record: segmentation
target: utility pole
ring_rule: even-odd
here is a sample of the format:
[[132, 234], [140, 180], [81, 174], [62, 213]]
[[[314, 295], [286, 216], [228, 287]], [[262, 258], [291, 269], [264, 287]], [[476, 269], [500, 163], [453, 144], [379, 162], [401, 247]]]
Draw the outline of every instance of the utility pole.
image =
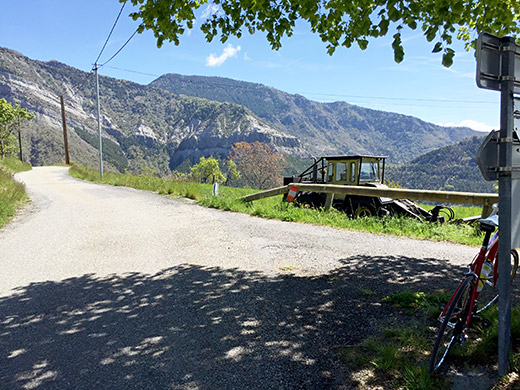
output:
[[67, 165], [70, 165], [70, 157], [69, 150], [68, 133], [67, 129], [66, 118], [64, 100], [64, 96], [60, 94], [61, 109], [62, 117], [63, 131], [64, 137], [65, 157], [65, 161]]
[[19, 127], [18, 129], [18, 133], [19, 149], [19, 153], [20, 161], [23, 162], [22, 144], [21, 135], [21, 131]]
[[96, 77], [96, 82], [97, 104], [97, 122], [98, 126], [99, 146], [99, 166], [100, 178], [104, 177], [103, 176], [103, 167], [102, 144], [101, 127], [100, 118], [100, 108], [99, 87], [98, 70], [97, 61], [94, 65], [94, 69]]

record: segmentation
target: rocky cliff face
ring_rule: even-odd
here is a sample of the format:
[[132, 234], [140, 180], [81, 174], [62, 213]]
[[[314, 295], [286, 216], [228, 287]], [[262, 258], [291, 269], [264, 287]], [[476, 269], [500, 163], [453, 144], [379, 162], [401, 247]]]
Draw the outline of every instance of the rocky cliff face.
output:
[[452, 127], [444, 127], [425, 122], [413, 117], [393, 113], [368, 109], [343, 102], [321, 103], [311, 101], [302, 96], [289, 94], [263, 85], [217, 77], [187, 76], [175, 74], [166, 74], [149, 84], [186, 96], [200, 97], [223, 102], [238, 103], [246, 107], [263, 120], [272, 126], [301, 140], [306, 150], [315, 156], [350, 154], [372, 154], [389, 156], [389, 161], [396, 163], [409, 161], [427, 152], [477, 134], [478, 133], [468, 128]]
[[233, 144], [237, 142], [245, 142], [252, 143], [257, 141], [268, 144], [275, 147], [279, 151], [289, 154], [299, 153], [301, 156], [304, 153], [298, 139], [281, 133], [260, 122], [257, 118], [247, 113], [239, 127], [238, 131], [228, 134], [220, 129], [216, 129], [212, 127], [208, 127], [202, 131], [194, 133], [181, 141], [176, 150], [176, 154], [173, 160], [173, 165], [178, 165], [188, 158], [192, 161], [195, 161], [201, 157], [215, 155], [227, 155]]
[[[219, 155], [226, 158], [233, 143], [258, 141], [267, 143], [275, 149], [293, 155], [306, 155], [298, 138], [281, 132], [260, 119], [247, 109], [235, 104], [209, 101], [205, 99], [179, 96], [158, 88], [100, 76], [102, 142], [107, 145], [105, 158], [109, 168], [122, 170], [127, 167], [134, 170], [153, 169], [165, 174], [188, 158], [196, 162], [201, 156]], [[63, 160], [63, 138], [59, 94], [65, 96], [72, 160], [91, 166], [97, 165], [97, 143], [95, 135], [97, 131], [95, 81], [93, 77], [84, 72], [55, 61], [46, 62], [34, 61], [14, 51], [0, 48], [0, 98], [19, 103], [36, 116], [25, 128], [24, 141], [25, 154], [33, 165], [52, 164]]]

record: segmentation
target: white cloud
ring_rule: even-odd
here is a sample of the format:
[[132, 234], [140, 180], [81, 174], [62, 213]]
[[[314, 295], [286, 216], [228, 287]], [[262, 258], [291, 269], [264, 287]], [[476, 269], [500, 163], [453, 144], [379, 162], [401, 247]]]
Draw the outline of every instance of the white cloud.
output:
[[227, 59], [234, 57], [236, 57], [237, 53], [241, 50], [241, 46], [233, 47], [233, 45], [229, 44], [223, 51], [223, 52], [220, 56], [216, 56], [216, 54], [210, 54], [206, 59], [206, 66], [213, 67], [217, 66], [221, 66]]
[[252, 61], [251, 56], [250, 58], [247, 52], [245, 52], [244, 55], [244, 60], [248, 61]]
[[474, 79], [475, 77], [475, 73], [474, 71], [470, 72], [461, 72], [454, 69], [450, 68], [443, 67], [443, 70], [456, 75], [463, 78], [467, 78]]
[[459, 127], [468, 127], [474, 130], [484, 132], [490, 132], [490, 131], [499, 129], [499, 126], [491, 126], [487, 124], [473, 120], [463, 120], [462, 122], [458, 123], [453, 123], [453, 122], [438, 124], [442, 126]]

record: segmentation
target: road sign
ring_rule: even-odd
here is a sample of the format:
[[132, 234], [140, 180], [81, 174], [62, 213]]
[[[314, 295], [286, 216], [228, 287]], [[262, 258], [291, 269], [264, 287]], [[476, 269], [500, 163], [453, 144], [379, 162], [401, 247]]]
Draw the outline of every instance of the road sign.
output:
[[477, 162], [480, 170], [483, 176], [486, 181], [496, 181], [499, 177], [499, 172], [511, 172], [511, 179], [520, 179], [520, 141], [515, 137], [511, 140], [513, 148], [512, 159], [512, 166], [507, 168], [499, 169], [499, 155], [500, 133], [499, 131], [492, 131], [483, 142], [477, 151]]
[[503, 75], [502, 65], [504, 56], [506, 52], [514, 52], [515, 56], [515, 60], [514, 75], [513, 79], [514, 83], [514, 93], [520, 93], [520, 46], [502, 38], [488, 33], [481, 33], [477, 43], [477, 66], [476, 79], [477, 85], [481, 88], [495, 90], [501, 90], [502, 81], [510, 80], [510, 76]]
[[482, 174], [482, 175], [486, 181], [493, 181], [498, 180], [498, 173], [496, 169], [498, 166], [498, 145], [499, 131], [492, 131], [486, 138], [481, 145], [477, 151], [477, 163]]

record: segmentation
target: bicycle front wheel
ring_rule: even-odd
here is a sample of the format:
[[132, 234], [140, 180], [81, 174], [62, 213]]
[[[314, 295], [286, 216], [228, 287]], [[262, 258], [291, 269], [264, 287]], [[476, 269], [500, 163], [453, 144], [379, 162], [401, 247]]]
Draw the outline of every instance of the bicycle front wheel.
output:
[[469, 304], [471, 299], [471, 295], [473, 276], [467, 276], [455, 293], [451, 303], [446, 312], [433, 347], [432, 354], [430, 361], [430, 372], [436, 371], [443, 363], [449, 351], [455, 342], [459, 342], [463, 332], [469, 310]]
[[[480, 303], [479, 308], [476, 312], [476, 315], [488, 308], [499, 299], [495, 289], [488, 289], [486, 288], [480, 292], [478, 299]], [[517, 249], [513, 249], [511, 252], [512, 259], [511, 268], [511, 282], [513, 281], [516, 275], [519, 265], [519, 255]], [[493, 287], [497, 282], [497, 280], [492, 281], [499, 276], [494, 274], [494, 266], [493, 271], [488, 277], [488, 281], [485, 283]], [[495, 257], [494, 262], [499, 261]]]

